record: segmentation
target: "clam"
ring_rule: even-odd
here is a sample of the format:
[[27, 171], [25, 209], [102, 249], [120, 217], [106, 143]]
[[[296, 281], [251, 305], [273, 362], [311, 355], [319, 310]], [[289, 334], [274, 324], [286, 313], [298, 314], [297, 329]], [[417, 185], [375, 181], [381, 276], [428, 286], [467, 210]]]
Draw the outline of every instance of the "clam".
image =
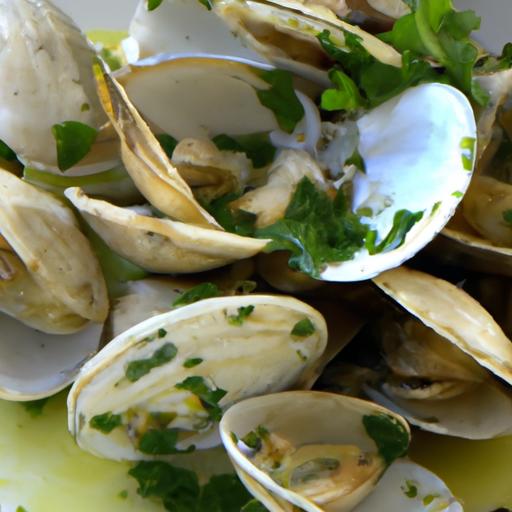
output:
[[379, 275], [374, 281], [385, 293], [403, 307], [411, 315], [389, 321], [382, 325], [382, 348], [383, 358], [388, 370], [383, 377], [376, 376], [365, 387], [366, 394], [383, 405], [403, 415], [413, 424], [433, 432], [472, 439], [484, 439], [509, 434], [512, 430], [512, 395], [508, 387], [512, 382], [512, 343], [487, 311], [463, 290], [441, 279], [403, 267]]
[[99, 456], [115, 459], [142, 459], [193, 451], [192, 445], [201, 450], [220, 444], [216, 424], [225, 408], [244, 398], [291, 387], [320, 356], [326, 346], [327, 334], [324, 319], [316, 310], [293, 298], [261, 295], [248, 295], [205, 299], [149, 319], [129, 329], [117, 337], [83, 367], [69, 395], [69, 428], [81, 447]]
[[[248, 399], [232, 406], [224, 415], [220, 424], [222, 441], [240, 478], [249, 491], [272, 512], [292, 511], [296, 508], [309, 512], [330, 511], [371, 510], [373, 493], [387, 504], [406, 501], [402, 493], [407, 492], [405, 475], [407, 470], [421, 481], [432, 483], [432, 475], [411, 463], [396, 459], [406, 454], [410, 437], [409, 427], [403, 418], [375, 404], [357, 399], [329, 393], [302, 391], [292, 391]], [[447, 505], [455, 501], [443, 484], [436, 479], [435, 486], [444, 488], [444, 496]], [[417, 505], [407, 505], [403, 508], [379, 508], [379, 510], [416, 510]], [[387, 471], [392, 473], [386, 480]]]

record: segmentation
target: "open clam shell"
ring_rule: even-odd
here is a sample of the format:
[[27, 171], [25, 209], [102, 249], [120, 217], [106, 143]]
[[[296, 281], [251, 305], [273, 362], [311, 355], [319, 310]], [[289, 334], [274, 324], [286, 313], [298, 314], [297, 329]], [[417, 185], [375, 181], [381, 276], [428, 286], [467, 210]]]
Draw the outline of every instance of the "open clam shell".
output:
[[[437, 397], [425, 389], [407, 392], [387, 386], [380, 388], [367, 386], [366, 393], [373, 399], [405, 416], [411, 423], [434, 432], [473, 439], [485, 439], [509, 433], [512, 426], [512, 394], [509, 389], [483, 374], [480, 368], [485, 368], [508, 384], [512, 384], [512, 343], [485, 309], [464, 291], [449, 283], [426, 274], [401, 267], [385, 273], [373, 280], [388, 296], [395, 300], [422, 323], [441, 337], [435, 344], [446, 343], [443, 353], [447, 358], [442, 365], [452, 361], [454, 365], [453, 379], [437, 381]], [[430, 361], [423, 361], [423, 366], [428, 365]], [[411, 360], [412, 367], [419, 366]], [[435, 371], [442, 371], [440, 366]], [[463, 368], [468, 374], [464, 376]]]
[[[84, 366], [69, 395], [69, 428], [81, 447], [99, 456], [116, 459], [152, 458], [190, 450], [191, 444], [203, 449], [219, 444], [216, 424], [223, 408], [247, 397], [285, 389], [293, 385], [323, 352], [327, 341], [327, 332], [323, 317], [311, 307], [293, 298], [255, 295], [206, 299], [144, 321], [120, 335]], [[295, 334], [297, 324], [307, 324], [308, 329]], [[170, 443], [153, 445], [156, 438], [167, 439]]]
[[79, 189], [67, 189], [65, 194], [89, 224], [110, 247], [121, 256], [147, 270], [157, 273], [183, 273], [198, 272], [222, 266], [237, 260], [252, 257], [265, 247], [267, 241], [243, 237], [222, 231], [209, 229], [200, 226], [159, 218], [118, 207], [104, 201], [89, 198]]
[[79, 229], [77, 222], [71, 210], [55, 197], [28, 184], [6, 171], [0, 170], [0, 194], [2, 206], [0, 210], [0, 234], [9, 246], [2, 259], [2, 302], [6, 304], [5, 312], [38, 329], [51, 333], [69, 333], [79, 330], [88, 321], [103, 322], [107, 315], [109, 306], [105, 282], [98, 262], [88, 241]]
[[57, 167], [56, 145], [51, 130], [52, 125], [68, 121], [77, 121], [99, 128], [106, 120], [97, 97], [92, 70], [95, 54], [84, 36], [69, 17], [48, 1], [33, 2], [28, 0], [3, 0], [0, 4], [0, 26], [9, 28], [2, 31], [0, 50], [0, 79], [4, 85], [0, 92], [0, 139], [15, 151], [24, 162], [41, 167]]
[[[399, 416], [369, 402], [334, 394], [303, 391], [296, 391], [251, 398], [234, 405], [224, 415], [220, 425], [222, 441], [247, 488], [266, 504], [275, 503], [270, 509], [275, 511], [292, 510], [294, 506], [308, 512], [337, 511], [350, 511], [370, 494], [388, 466], [407, 451], [410, 435], [408, 424]], [[386, 430], [390, 436], [392, 446], [382, 443], [380, 435]]]

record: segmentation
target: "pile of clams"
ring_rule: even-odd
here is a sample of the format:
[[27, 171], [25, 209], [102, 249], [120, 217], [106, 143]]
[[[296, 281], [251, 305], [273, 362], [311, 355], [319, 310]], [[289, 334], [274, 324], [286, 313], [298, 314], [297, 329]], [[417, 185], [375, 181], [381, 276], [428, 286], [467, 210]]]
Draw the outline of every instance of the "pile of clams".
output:
[[[133, 19], [122, 68], [113, 72], [73, 21], [47, 0], [0, 0], [0, 156], [0, 398], [21, 401], [47, 397], [72, 384], [68, 399], [68, 429], [80, 447], [96, 456], [120, 461], [163, 460], [184, 466], [223, 447], [244, 487], [270, 512], [460, 511], [464, 508], [442, 480], [406, 457], [414, 428], [461, 438], [484, 440], [512, 434], [512, 345], [507, 311], [478, 285], [492, 274], [512, 276], [511, 70], [482, 68], [474, 78], [490, 99], [481, 107], [443, 78], [419, 81], [377, 102], [363, 101], [355, 108], [328, 109], [323, 101], [335, 82], [340, 59], [367, 59], [393, 74], [405, 68], [406, 55], [377, 35], [411, 14], [410, 1], [230, 0], [193, 1], [165, 0], [156, 10], [141, 0]], [[510, 285], [503, 276], [500, 289], [510, 305]], [[440, 77], [440, 64], [426, 59], [423, 64]]]

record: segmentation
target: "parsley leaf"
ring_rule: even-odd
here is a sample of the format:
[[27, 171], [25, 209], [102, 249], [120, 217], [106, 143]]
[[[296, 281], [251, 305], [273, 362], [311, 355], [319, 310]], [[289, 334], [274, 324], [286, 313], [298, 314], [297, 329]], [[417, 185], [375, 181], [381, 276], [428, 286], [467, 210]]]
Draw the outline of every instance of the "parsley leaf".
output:
[[363, 424], [368, 435], [373, 439], [377, 446], [380, 455], [388, 466], [396, 459], [403, 456], [407, 453], [410, 440], [410, 437], [407, 431], [399, 421], [391, 416], [384, 414], [378, 414], [376, 415], [367, 415], [363, 416]]
[[190, 453], [195, 450], [195, 446], [192, 445], [183, 450], [176, 448], [180, 431], [179, 429], [170, 428], [161, 430], [151, 429], [145, 432], [141, 437], [139, 441], [138, 449], [143, 453], [151, 455], [167, 455], [183, 453]]
[[228, 392], [220, 388], [211, 388], [203, 377], [197, 376], [187, 377], [183, 382], [174, 385], [177, 389], [189, 391], [200, 399], [202, 404], [208, 413], [209, 417], [212, 421], [220, 421], [222, 414], [222, 410], [218, 403]]
[[203, 362], [203, 359], [201, 358], [190, 358], [186, 360], [183, 365], [186, 368], [192, 368], [199, 365]]
[[83, 159], [89, 152], [97, 137], [98, 131], [94, 128], [82, 123], [74, 121], [67, 121], [60, 124], [53, 125], [52, 129], [52, 133], [56, 141], [58, 166], [61, 171], [66, 171]]
[[242, 326], [245, 321], [253, 312], [255, 308], [252, 304], [248, 306], [243, 306], [238, 309], [238, 313], [235, 315], [230, 315], [228, 318], [228, 323], [233, 326]]
[[502, 214], [503, 220], [512, 227], [512, 209], [510, 209], [503, 211]]
[[206, 10], [211, 10], [212, 8], [210, 0], [198, 0], [200, 4], [201, 4], [208, 9]]
[[173, 343], [165, 343], [162, 347], [155, 351], [151, 357], [146, 359], [136, 360], [129, 362], [126, 368], [125, 373], [127, 379], [132, 382], [136, 382], [141, 378], [146, 375], [153, 369], [163, 365], [173, 360], [176, 355], [178, 350]]
[[172, 157], [173, 153], [175, 149], [178, 144], [178, 142], [175, 138], [168, 134], [162, 133], [155, 136], [159, 143], [162, 148], [170, 160]]
[[13, 161], [17, 159], [17, 156], [15, 152], [5, 143], [1, 140], [0, 141], [0, 158], [1, 158], [8, 161]]
[[202, 283], [184, 292], [173, 302], [172, 306], [175, 307], [188, 305], [207, 298], [218, 297], [220, 294], [218, 287], [214, 284], [210, 282], [205, 282], [207, 283]]
[[355, 253], [364, 246], [364, 242], [368, 229], [365, 225], [361, 223], [359, 218], [349, 210], [343, 189], [339, 190], [334, 201], [324, 192], [317, 189], [308, 178], [303, 178], [299, 183], [294, 193], [283, 218], [270, 226], [260, 229], [256, 233], [257, 237], [273, 239], [266, 247], [267, 252], [282, 250], [287, 250], [291, 252], [289, 263], [290, 267], [303, 272], [313, 277], [317, 277], [325, 263], [351, 260]]
[[294, 91], [292, 75], [287, 71], [277, 69], [275, 70], [258, 72], [260, 77], [272, 86], [269, 89], [257, 91], [257, 95], [262, 105], [272, 110], [281, 129], [288, 133], [292, 133], [296, 126], [302, 119], [305, 113], [302, 105]]
[[251, 496], [242, 484], [236, 475], [226, 474], [220, 475], [212, 476], [210, 480], [202, 489], [199, 503], [198, 512], [240, 512], [241, 508], [251, 499]]
[[218, 135], [212, 139], [219, 150], [242, 152], [252, 161], [254, 168], [261, 168], [273, 162], [275, 156], [276, 148], [271, 144], [268, 132], [261, 132], [252, 134], [233, 136], [229, 136], [225, 134]]
[[229, 207], [229, 204], [240, 197], [240, 194], [230, 193], [213, 200], [210, 204], [204, 205], [206, 209], [226, 231], [237, 234], [241, 236], [252, 236], [254, 233], [257, 216], [251, 212], [238, 209], [234, 210]]
[[293, 328], [291, 332], [293, 336], [303, 337], [307, 337], [311, 335], [315, 332], [316, 328], [312, 321], [308, 318], [304, 318], [296, 323]]
[[48, 402], [49, 398], [43, 398], [43, 399], [31, 401], [24, 402], [20, 402], [28, 414], [33, 418], [41, 416], [44, 408]]
[[321, 107], [323, 110], [330, 111], [342, 110], [353, 111], [363, 106], [365, 102], [361, 96], [358, 88], [354, 81], [345, 73], [338, 69], [334, 68], [329, 71], [329, 77], [335, 88], [328, 89], [323, 92], [321, 98]]
[[162, 4], [163, 0], [147, 0], [147, 7], [148, 11], [152, 11], [156, 9]]
[[106, 413], [92, 417], [89, 422], [90, 427], [94, 429], [98, 430], [105, 434], [109, 434], [116, 428], [122, 425], [122, 416], [111, 412], [106, 412]]

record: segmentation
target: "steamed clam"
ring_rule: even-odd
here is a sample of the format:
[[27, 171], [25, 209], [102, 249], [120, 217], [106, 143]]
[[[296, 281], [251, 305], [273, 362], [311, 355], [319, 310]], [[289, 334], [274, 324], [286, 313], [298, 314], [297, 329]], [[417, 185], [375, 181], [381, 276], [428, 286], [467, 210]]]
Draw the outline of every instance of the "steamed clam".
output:
[[293, 298], [276, 296], [248, 295], [205, 299], [146, 320], [121, 334], [84, 366], [69, 395], [69, 428], [81, 447], [100, 456], [116, 459], [142, 459], [193, 451], [194, 447], [205, 449], [219, 444], [216, 424], [226, 407], [246, 397], [291, 387], [320, 356], [325, 348], [327, 335], [324, 319], [316, 310]]

